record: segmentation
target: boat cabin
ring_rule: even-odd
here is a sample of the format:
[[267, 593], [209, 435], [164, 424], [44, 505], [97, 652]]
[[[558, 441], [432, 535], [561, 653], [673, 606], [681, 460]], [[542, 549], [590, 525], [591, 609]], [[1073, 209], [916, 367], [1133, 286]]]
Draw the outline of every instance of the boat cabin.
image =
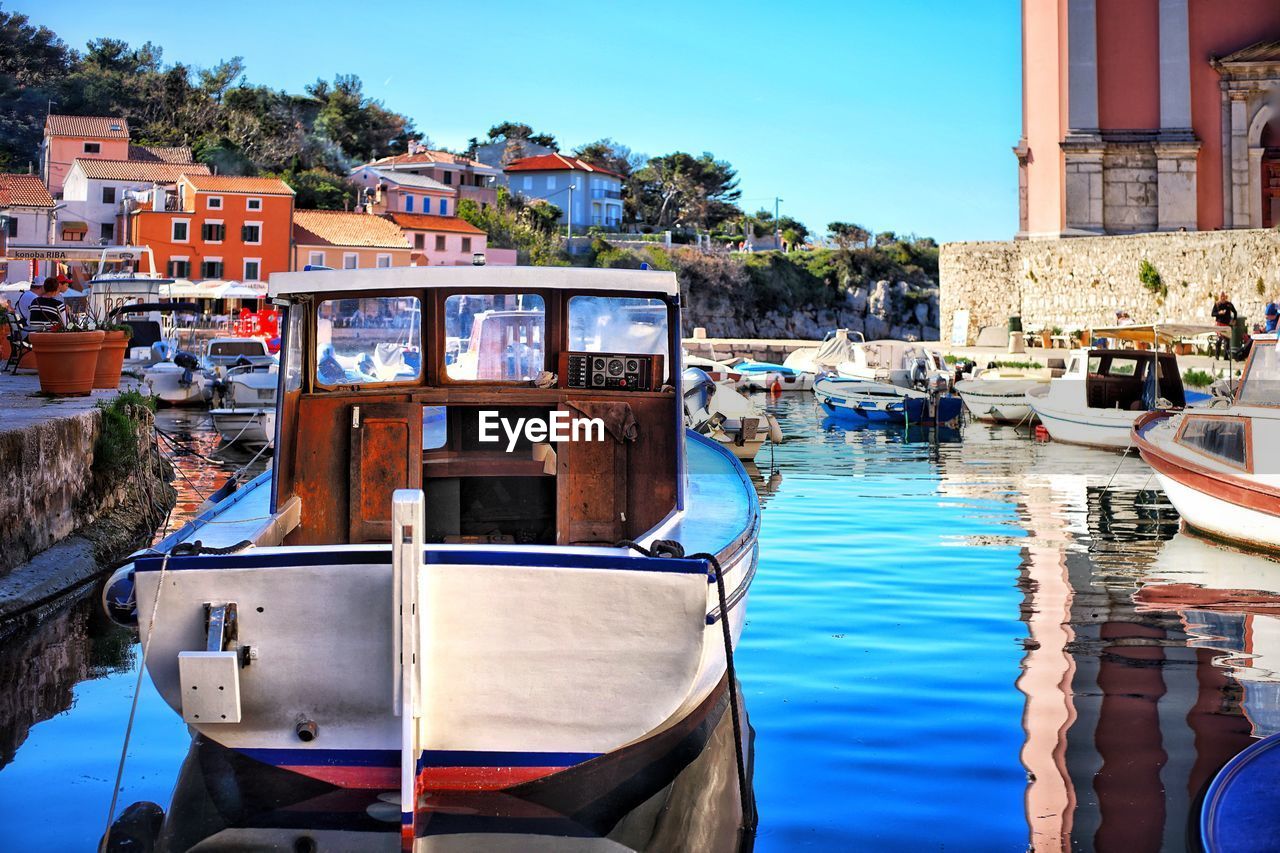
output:
[[[1133, 411], [1148, 411], [1156, 408], [1183, 407], [1187, 402], [1175, 354], [1142, 350], [1082, 349], [1074, 351], [1063, 378], [1084, 381], [1085, 405], [1092, 409], [1119, 409]], [[1167, 405], [1157, 403], [1158, 399], [1167, 401]]]
[[284, 313], [273, 503], [277, 510], [297, 498], [300, 521], [285, 538], [285, 545], [390, 542], [392, 494], [398, 488], [421, 488], [426, 495], [428, 542], [612, 546], [621, 539], [638, 538], [670, 516], [682, 501], [679, 476], [684, 445], [681, 398], [674, 387], [680, 329], [678, 287], [670, 272], [481, 266], [313, 271], [272, 275], [269, 294]]

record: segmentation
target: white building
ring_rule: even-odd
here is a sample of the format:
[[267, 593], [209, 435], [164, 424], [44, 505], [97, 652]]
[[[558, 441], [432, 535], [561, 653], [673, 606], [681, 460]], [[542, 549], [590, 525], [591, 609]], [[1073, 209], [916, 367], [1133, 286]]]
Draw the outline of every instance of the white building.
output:
[[[15, 245], [38, 246], [48, 245], [55, 204], [54, 200], [38, 176], [23, 174], [0, 174], [0, 226], [3, 230], [5, 246]], [[0, 281], [7, 283], [22, 282], [32, 279], [32, 263], [26, 260], [6, 260], [0, 251]]]
[[126, 161], [76, 158], [67, 174], [63, 187], [63, 203], [66, 209], [60, 210], [53, 238], [55, 245], [110, 245], [124, 242], [118, 219], [122, 203], [130, 192], [151, 191], [157, 185], [172, 187], [183, 174], [209, 175], [209, 168], [201, 164], [178, 164], [154, 161]]
[[560, 223], [570, 220], [575, 229], [585, 229], [590, 226], [617, 228], [623, 223], [622, 175], [578, 159], [556, 153], [516, 160], [504, 168], [510, 191], [530, 199], [545, 200], [561, 209]]

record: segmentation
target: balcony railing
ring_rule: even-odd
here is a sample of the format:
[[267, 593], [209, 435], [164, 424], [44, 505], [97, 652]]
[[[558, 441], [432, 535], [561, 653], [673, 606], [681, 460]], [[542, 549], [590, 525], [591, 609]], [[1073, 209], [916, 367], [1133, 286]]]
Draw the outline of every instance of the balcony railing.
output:
[[595, 188], [591, 190], [591, 198], [596, 199], [612, 199], [621, 200], [622, 194], [620, 191]]

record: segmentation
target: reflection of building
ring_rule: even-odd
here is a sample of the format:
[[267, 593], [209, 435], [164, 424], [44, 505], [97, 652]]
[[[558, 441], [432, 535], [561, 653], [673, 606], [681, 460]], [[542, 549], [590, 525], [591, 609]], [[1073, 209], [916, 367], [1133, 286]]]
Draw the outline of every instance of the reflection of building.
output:
[[1273, 0], [1233, 0], [1228, 4], [1207, 0], [1023, 0], [1023, 129], [1018, 145], [1021, 237], [1129, 233], [1160, 230], [1268, 227], [1280, 223], [1280, 57], [1280, 5]]

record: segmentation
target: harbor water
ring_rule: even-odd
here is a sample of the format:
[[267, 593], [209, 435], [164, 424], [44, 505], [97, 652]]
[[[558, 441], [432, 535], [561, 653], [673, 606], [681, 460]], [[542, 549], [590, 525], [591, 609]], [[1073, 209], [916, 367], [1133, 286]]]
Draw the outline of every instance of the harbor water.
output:
[[[760, 562], [735, 663], [754, 736], [754, 788], [760, 819], [756, 850], [866, 850], [1185, 849], [1203, 789], [1220, 766], [1255, 739], [1280, 729], [1280, 696], [1272, 670], [1280, 653], [1280, 564], [1187, 534], [1139, 458], [1031, 440], [1025, 430], [969, 424], [960, 433], [849, 425], [826, 419], [811, 394], [793, 394], [769, 403], [788, 439], [777, 448], [765, 447], [751, 472], [764, 502]], [[5, 628], [0, 636], [0, 678], [9, 686], [0, 711], [0, 849], [90, 849], [103, 833], [138, 670], [139, 648], [131, 633], [106, 621], [91, 588]], [[167, 809], [201, 755], [182, 723], [144, 677], [119, 802], [152, 801]], [[160, 415], [179, 474], [175, 527], [251, 455], [220, 452], [201, 415]], [[665, 793], [666, 813], [719, 808], [705, 781], [724, 776], [697, 763]], [[658, 817], [622, 819], [612, 838], [625, 846], [673, 849]]]

